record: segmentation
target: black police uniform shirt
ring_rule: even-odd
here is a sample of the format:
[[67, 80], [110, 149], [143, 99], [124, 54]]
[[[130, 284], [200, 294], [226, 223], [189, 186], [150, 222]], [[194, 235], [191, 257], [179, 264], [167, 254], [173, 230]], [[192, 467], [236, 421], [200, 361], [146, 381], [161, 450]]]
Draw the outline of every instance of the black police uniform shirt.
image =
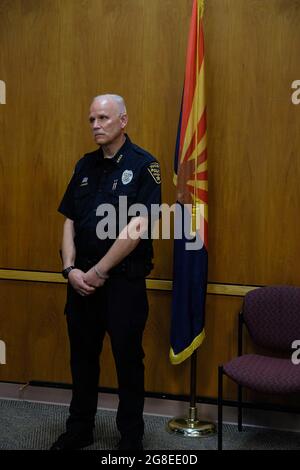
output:
[[[152, 204], [161, 204], [161, 184], [159, 164], [155, 158], [143, 149], [132, 143], [127, 135], [123, 145], [114, 157], [110, 159], [104, 157], [101, 147], [95, 151], [85, 154], [83, 158], [78, 161], [73, 175], [58, 209], [61, 214], [74, 221], [76, 258], [91, 259], [93, 263], [99, 261], [113, 244], [119, 233], [118, 219], [119, 215], [119, 196], [126, 196], [128, 210], [131, 204], [141, 203], [147, 208], [149, 216], [149, 232], [152, 221], [150, 217]], [[97, 224], [107, 215], [97, 216], [97, 208], [104, 203], [112, 204], [116, 211], [116, 218], [115, 237], [104, 239], [99, 239], [96, 232]], [[149, 238], [141, 240], [137, 246], [126, 259], [135, 260], [139, 263], [151, 265], [151, 259], [153, 255], [151, 234], [149, 233]], [[128, 224], [131, 217], [127, 217]]]

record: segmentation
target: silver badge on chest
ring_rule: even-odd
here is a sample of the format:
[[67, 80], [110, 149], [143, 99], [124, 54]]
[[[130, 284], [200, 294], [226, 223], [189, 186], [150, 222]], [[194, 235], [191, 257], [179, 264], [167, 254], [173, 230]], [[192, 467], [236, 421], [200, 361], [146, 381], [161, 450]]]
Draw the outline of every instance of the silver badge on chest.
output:
[[131, 182], [132, 178], [133, 178], [133, 174], [132, 170], [125, 170], [122, 175], [122, 183], [125, 185]]

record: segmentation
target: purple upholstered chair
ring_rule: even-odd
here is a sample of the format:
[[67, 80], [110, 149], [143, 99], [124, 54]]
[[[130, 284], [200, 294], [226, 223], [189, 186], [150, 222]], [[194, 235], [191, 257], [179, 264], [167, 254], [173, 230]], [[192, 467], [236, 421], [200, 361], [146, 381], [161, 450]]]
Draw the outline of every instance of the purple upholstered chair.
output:
[[[219, 367], [218, 388], [218, 449], [222, 450], [222, 416], [223, 394], [223, 375], [225, 374], [238, 385], [238, 430], [242, 431], [242, 392], [243, 386], [259, 392], [274, 394], [286, 394], [300, 392], [300, 365], [293, 364], [291, 357], [293, 352], [292, 343], [296, 340], [300, 340], [300, 287], [284, 286], [270, 286], [256, 289], [246, 294], [242, 310], [239, 315], [238, 348], [238, 357]], [[276, 353], [276, 357], [258, 354], [243, 354], [242, 349], [243, 324], [245, 324], [254, 343], [259, 346]]]

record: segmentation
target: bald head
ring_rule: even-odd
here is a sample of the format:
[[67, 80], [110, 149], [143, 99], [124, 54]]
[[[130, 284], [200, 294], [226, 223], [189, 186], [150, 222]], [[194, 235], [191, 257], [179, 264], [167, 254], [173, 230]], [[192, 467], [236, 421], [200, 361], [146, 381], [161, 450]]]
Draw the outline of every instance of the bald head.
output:
[[123, 98], [123, 97], [120, 96], [115, 94], [102, 94], [104, 95], [99, 95], [95, 97], [94, 97], [93, 101], [97, 100], [103, 102], [103, 101], [107, 101], [111, 103], [117, 107], [119, 114], [127, 114], [125, 102]]

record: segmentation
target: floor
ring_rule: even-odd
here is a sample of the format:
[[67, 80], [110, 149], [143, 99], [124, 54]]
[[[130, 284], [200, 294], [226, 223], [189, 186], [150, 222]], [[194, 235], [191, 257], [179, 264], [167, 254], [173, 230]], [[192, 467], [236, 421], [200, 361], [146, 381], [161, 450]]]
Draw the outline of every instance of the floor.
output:
[[[20, 384], [0, 382], [0, 398], [8, 398], [18, 400], [24, 400], [35, 401], [45, 403], [62, 404], [68, 406], [71, 398], [71, 390], [58, 388], [34, 386]], [[244, 420], [245, 425], [259, 427], [265, 427], [279, 430], [294, 431], [300, 431], [300, 415], [291, 414], [266, 411], [251, 410], [244, 410]], [[181, 416], [187, 417], [189, 413], [189, 404], [185, 402], [173, 400], [153, 398], [146, 398], [144, 410], [145, 414], [172, 417], [170, 418]], [[217, 405], [197, 404], [198, 419], [202, 421], [217, 422]], [[109, 410], [116, 410], [118, 405], [118, 399], [117, 395], [110, 393], [99, 393], [98, 408]], [[232, 424], [236, 424], [236, 409], [229, 407], [224, 407], [224, 423]]]

